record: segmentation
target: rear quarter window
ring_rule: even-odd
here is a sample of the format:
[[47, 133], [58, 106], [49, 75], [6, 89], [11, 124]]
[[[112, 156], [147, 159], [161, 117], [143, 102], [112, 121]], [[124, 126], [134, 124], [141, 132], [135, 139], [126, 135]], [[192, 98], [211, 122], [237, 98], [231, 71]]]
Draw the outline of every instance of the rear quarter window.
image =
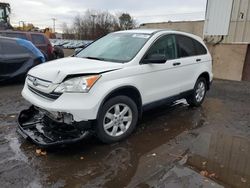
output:
[[197, 55], [203, 55], [207, 54], [207, 49], [199, 42], [195, 40], [194, 39], [194, 44], [196, 49]]
[[205, 47], [199, 42], [198, 41], [187, 36], [181, 35], [177, 35], [176, 38], [178, 45], [178, 55], [180, 58], [185, 57], [201, 55], [207, 54], [207, 51]]
[[42, 44], [44, 44], [42, 45], [46, 44], [45, 37], [43, 35], [35, 34], [31, 34], [31, 38], [33, 43], [35, 44], [39, 44], [37, 45]]
[[196, 54], [196, 49], [192, 39], [188, 37], [181, 35], [177, 35], [176, 38], [178, 46], [178, 55], [180, 58], [184, 57], [195, 56]]

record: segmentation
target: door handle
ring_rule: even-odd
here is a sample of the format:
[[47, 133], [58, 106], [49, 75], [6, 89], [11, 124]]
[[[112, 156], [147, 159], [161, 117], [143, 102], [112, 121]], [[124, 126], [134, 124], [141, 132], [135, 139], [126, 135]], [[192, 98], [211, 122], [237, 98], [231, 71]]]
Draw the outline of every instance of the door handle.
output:
[[200, 59], [196, 59], [196, 62], [200, 62], [202, 60]]
[[173, 66], [178, 66], [182, 64], [179, 62], [175, 63], [173, 63]]

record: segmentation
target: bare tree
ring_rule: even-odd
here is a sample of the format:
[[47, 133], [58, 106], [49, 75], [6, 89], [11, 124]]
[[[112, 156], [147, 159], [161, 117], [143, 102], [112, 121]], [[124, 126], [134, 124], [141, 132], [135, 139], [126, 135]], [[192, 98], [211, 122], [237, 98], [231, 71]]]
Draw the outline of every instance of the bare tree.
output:
[[96, 29], [95, 34], [96, 32], [96, 37], [100, 37], [109, 33], [116, 30], [118, 23], [116, 17], [108, 12], [99, 12], [96, 17], [96, 21], [95, 25]]
[[118, 16], [116, 16], [107, 11], [87, 10], [82, 16], [78, 15], [74, 18], [72, 27], [68, 29], [67, 25], [63, 25], [63, 32], [68, 33], [73, 33], [69, 31], [73, 31], [74, 34], [76, 39], [89, 39], [94, 40], [111, 32], [119, 30], [130, 29], [134, 27], [135, 26], [135, 22], [134, 20], [129, 14], [125, 13], [121, 14]]
[[66, 39], [70, 39], [75, 38], [74, 35], [74, 34], [71, 28], [68, 27], [67, 23], [63, 22], [62, 24], [62, 28], [63, 38]]

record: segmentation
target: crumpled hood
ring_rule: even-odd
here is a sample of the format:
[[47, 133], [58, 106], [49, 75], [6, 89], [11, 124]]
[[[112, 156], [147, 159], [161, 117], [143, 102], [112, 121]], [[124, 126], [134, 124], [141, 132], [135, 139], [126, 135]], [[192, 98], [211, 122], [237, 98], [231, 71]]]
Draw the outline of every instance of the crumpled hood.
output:
[[69, 75], [80, 74], [95, 74], [99, 73], [113, 70], [120, 69], [124, 66], [120, 63], [102, 62], [104, 61], [93, 60], [82, 58], [73, 57], [69, 57], [67, 58], [59, 59], [57, 60], [42, 64], [35, 67], [30, 70], [28, 74], [41, 79], [50, 81], [54, 83], [60, 83], [65, 77]]

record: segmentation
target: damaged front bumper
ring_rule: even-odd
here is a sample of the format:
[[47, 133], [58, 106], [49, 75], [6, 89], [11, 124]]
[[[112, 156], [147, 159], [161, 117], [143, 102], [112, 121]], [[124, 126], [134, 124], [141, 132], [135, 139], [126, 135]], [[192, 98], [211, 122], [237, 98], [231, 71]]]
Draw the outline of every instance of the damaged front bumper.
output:
[[18, 125], [17, 132], [26, 139], [30, 140], [36, 144], [42, 147], [46, 147], [59, 145], [63, 145], [70, 144], [78, 142], [84, 138], [85, 138], [88, 133], [88, 131], [91, 127], [90, 122], [77, 122], [70, 124], [63, 123], [61, 122], [57, 122], [48, 116], [43, 112], [39, 110], [33, 106], [28, 109], [23, 111], [19, 114], [18, 121]]

